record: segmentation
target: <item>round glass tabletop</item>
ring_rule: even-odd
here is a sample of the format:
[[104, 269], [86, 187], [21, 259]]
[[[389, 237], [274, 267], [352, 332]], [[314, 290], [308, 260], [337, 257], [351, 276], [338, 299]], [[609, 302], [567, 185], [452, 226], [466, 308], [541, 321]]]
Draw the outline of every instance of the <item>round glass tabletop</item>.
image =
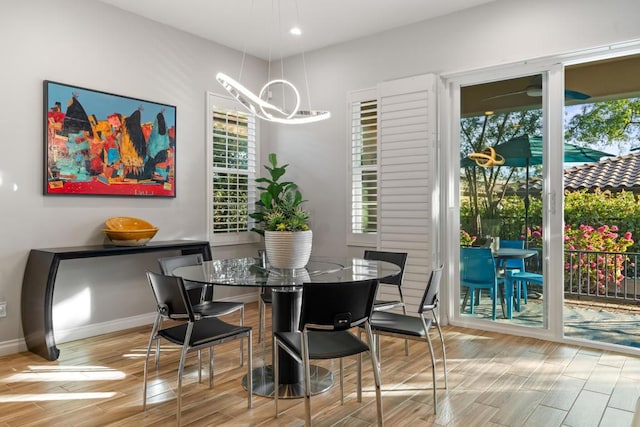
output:
[[330, 283], [337, 282], [345, 282], [374, 279], [383, 281], [400, 273], [400, 269], [397, 265], [383, 261], [367, 260], [359, 258], [319, 257], [312, 257], [306, 267], [302, 269], [277, 269], [266, 266], [261, 266], [259, 259], [248, 257], [230, 259], [206, 261], [201, 265], [179, 267], [174, 270], [173, 274], [189, 281], [207, 284], [238, 286], [263, 287], [281, 287], [300, 286], [306, 282]]

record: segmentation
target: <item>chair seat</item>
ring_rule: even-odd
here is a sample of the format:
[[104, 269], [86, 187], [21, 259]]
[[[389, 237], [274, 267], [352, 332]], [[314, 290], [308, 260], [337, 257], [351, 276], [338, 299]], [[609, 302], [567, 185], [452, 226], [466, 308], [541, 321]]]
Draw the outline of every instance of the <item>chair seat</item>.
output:
[[[370, 322], [373, 332], [382, 332], [412, 336], [418, 338], [426, 338], [426, 336], [422, 321], [419, 317], [415, 317], [386, 311], [374, 311], [371, 316]], [[428, 329], [432, 326], [432, 319], [425, 319]]]
[[399, 300], [376, 300], [374, 303], [374, 310], [388, 310], [393, 308], [405, 306], [403, 302]]
[[522, 280], [533, 283], [543, 284], [543, 276], [540, 274], [530, 272], [522, 271], [512, 272], [510, 277], [514, 280]]
[[[232, 325], [213, 317], [201, 319], [195, 323], [193, 329], [189, 344], [190, 347], [196, 347], [236, 336], [242, 333], [247, 333], [252, 329], [248, 327]], [[179, 325], [171, 327], [158, 331], [158, 336], [162, 337], [175, 344], [182, 345], [184, 342], [187, 330], [187, 322]]]
[[[314, 331], [308, 331], [309, 343], [309, 359], [329, 359], [345, 357], [369, 351], [368, 345], [351, 333], [347, 331], [324, 331], [320, 332]], [[300, 332], [275, 332], [274, 335], [297, 354], [302, 353]]]
[[216, 301], [205, 301], [193, 305], [193, 311], [203, 317], [215, 317], [224, 315], [232, 313], [238, 310], [243, 307], [243, 303], [236, 302]]

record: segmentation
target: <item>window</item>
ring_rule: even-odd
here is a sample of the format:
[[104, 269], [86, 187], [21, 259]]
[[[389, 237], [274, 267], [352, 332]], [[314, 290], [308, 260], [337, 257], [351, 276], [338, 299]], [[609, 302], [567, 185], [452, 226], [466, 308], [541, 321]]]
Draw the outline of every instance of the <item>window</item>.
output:
[[253, 115], [235, 109], [235, 102], [229, 98], [209, 93], [208, 99], [207, 148], [208, 174], [208, 227], [209, 239], [213, 245], [248, 243], [257, 240], [257, 235], [251, 231], [252, 221], [248, 216], [255, 204], [256, 142], [257, 138], [256, 121]]
[[376, 90], [371, 90], [353, 92], [349, 95], [351, 132], [350, 137], [350, 152], [351, 166], [350, 170], [351, 182], [351, 200], [350, 243], [355, 244], [359, 243], [370, 244], [375, 241], [375, 236], [378, 226], [378, 112], [377, 108], [378, 104]]

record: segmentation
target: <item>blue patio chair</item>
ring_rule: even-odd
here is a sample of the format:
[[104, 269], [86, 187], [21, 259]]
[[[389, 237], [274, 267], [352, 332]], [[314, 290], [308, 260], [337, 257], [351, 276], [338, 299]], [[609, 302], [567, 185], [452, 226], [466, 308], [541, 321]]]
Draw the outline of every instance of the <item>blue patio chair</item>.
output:
[[492, 319], [496, 320], [496, 304], [498, 293], [498, 280], [495, 260], [490, 248], [471, 248], [461, 247], [460, 264], [460, 285], [469, 288], [463, 302], [462, 311], [465, 309], [467, 299], [469, 299], [470, 314], [473, 314], [475, 305], [475, 294], [477, 290], [486, 289], [490, 291], [492, 299]]
[[[506, 270], [505, 277], [505, 286], [509, 289], [515, 289], [515, 299], [516, 303], [515, 307], [517, 311], [521, 311], [521, 299], [523, 299], [526, 305], [528, 301], [528, 294], [527, 283], [533, 283], [542, 286], [543, 284], [543, 275], [526, 271]], [[507, 317], [511, 318], [511, 314], [507, 313]]]
[[[515, 307], [517, 311], [521, 311], [521, 300], [524, 300], [524, 304], [528, 304], [528, 290], [527, 283], [533, 283], [542, 285], [542, 275], [526, 271], [525, 258], [513, 258], [506, 260], [504, 265], [500, 267], [505, 268], [505, 286], [509, 289], [515, 289], [514, 295], [515, 299]], [[524, 249], [525, 244], [524, 240], [501, 240], [500, 247], [507, 248]], [[512, 273], [510, 279], [506, 275], [507, 270]]]

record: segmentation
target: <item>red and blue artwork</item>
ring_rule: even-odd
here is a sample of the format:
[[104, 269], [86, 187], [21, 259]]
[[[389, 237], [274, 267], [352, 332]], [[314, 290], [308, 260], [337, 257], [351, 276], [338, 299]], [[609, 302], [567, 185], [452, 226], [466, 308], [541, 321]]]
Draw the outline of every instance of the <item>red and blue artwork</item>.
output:
[[85, 195], [175, 197], [176, 107], [172, 106], [49, 81], [44, 81], [45, 105], [45, 195]]

